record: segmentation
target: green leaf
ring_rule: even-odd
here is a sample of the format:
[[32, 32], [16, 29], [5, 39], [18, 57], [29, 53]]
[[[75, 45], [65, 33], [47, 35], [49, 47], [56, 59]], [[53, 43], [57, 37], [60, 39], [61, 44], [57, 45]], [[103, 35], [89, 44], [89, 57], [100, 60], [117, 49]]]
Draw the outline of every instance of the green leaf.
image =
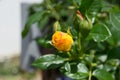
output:
[[66, 59], [61, 57], [57, 55], [51, 54], [46, 55], [42, 56], [36, 60], [33, 64], [33, 66], [34, 66], [43, 70], [48, 69], [53, 69], [58, 67], [62, 65], [60, 64], [63, 64]]
[[77, 65], [78, 71], [78, 72], [88, 74], [88, 69], [84, 64], [80, 63]]
[[110, 12], [111, 8], [112, 10], [113, 5], [112, 5], [108, 2], [104, 0], [102, 0], [102, 10], [100, 11], [105, 12]]
[[106, 21], [106, 24], [111, 32], [112, 36], [107, 40], [110, 45], [115, 46], [119, 46], [120, 44], [120, 38], [119, 35], [120, 37], [119, 33], [120, 35], [120, 30], [116, 30], [116, 28], [112, 26], [111, 22], [110, 21]]
[[105, 69], [107, 71], [111, 71], [112, 69], [112, 71], [115, 70], [116, 70], [120, 63], [120, 60], [118, 59], [111, 59], [107, 61], [104, 65], [103, 69]]
[[22, 37], [24, 38], [27, 34], [32, 24], [33, 24], [41, 19], [44, 14], [49, 13], [46, 11], [40, 11], [30, 16], [26, 24], [25, 23], [25, 27], [23, 31], [22, 32]]
[[91, 14], [89, 15], [93, 14], [91, 15], [96, 15], [97, 12], [99, 12], [102, 6], [102, 4], [101, 0], [82, 0], [81, 5], [79, 9], [84, 17], [86, 14]]
[[67, 63], [63, 66], [62, 66], [60, 71], [65, 75], [70, 78], [73, 79], [83, 79], [88, 77], [88, 69], [83, 63], [75, 64], [77, 63], [73, 63], [69, 64], [71, 63]]
[[71, 68], [69, 63], [67, 62], [65, 65], [65, 70], [69, 72], [71, 72]]
[[[110, 21], [112, 25], [115, 29], [120, 31], [120, 19], [117, 15], [113, 14], [110, 14]], [[119, 12], [119, 14], [120, 14], [120, 13]]]
[[89, 35], [89, 38], [93, 38], [95, 40], [93, 41], [100, 42], [104, 41], [110, 37], [111, 37], [111, 33], [107, 27], [105, 27], [107, 26], [101, 23], [99, 23], [94, 25], [92, 30], [91, 31]]
[[102, 69], [95, 69], [97, 70], [93, 71], [93, 76], [94, 76], [99, 80], [114, 80], [111, 74], [108, 72]]

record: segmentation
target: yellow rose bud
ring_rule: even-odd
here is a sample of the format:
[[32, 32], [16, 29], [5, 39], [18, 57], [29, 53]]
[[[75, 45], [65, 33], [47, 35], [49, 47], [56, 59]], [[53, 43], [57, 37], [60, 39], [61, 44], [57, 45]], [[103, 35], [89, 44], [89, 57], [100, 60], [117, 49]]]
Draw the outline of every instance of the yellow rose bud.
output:
[[71, 48], [73, 41], [72, 37], [66, 33], [59, 31], [57, 31], [53, 34], [52, 39], [52, 43], [55, 47], [57, 49], [60, 51], [69, 51]]

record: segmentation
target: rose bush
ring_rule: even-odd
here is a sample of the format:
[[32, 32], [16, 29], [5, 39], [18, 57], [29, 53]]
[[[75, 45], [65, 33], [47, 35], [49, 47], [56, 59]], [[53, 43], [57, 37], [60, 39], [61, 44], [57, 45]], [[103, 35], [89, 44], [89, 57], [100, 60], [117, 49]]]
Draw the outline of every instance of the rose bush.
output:
[[[74, 80], [120, 80], [120, 53], [119, 55], [120, 49], [120, 36], [119, 38], [120, 32], [120, 10], [119, 6], [107, 0], [62, 0], [58, 1], [54, 0], [43, 0], [45, 1], [41, 4], [32, 6], [32, 10], [31, 13], [35, 12], [34, 13], [34, 14], [29, 17], [27, 24], [26, 22], [25, 28], [22, 33], [23, 37], [28, 33], [30, 27], [33, 23], [38, 22], [40, 29], [45, 29], [46, 31], [42, 33], [47, 35], [37, 40], [38, 44], [44, 47], [49, 48], [53, 48], [55, 52], [47, 55], [40, 56], [40, 58], [36, 60], [32, 65], [43, 70], [54, 69], [59, 69], [61, 73], [70, 78]], [[52, 40], [52, 46], [47, 43], [51, 41]], [[45, 27], [44, 26], [48, 25], [48, 27], [43, 28]], [[63, 54], [66, 53], [68, 54]]]

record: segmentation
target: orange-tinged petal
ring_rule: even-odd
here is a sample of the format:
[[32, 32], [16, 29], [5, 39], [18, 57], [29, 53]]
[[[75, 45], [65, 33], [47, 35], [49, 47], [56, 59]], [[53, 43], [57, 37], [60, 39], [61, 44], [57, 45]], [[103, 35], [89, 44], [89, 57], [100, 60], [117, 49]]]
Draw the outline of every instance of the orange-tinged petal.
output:
[[60, 51], [69, 51], [71, 48], [73, 41], [72, 37], [66, 33], [60, 31], [56, 31], [53, 35], [52, 38], [52, 42], [56, 49], [58, 49]]

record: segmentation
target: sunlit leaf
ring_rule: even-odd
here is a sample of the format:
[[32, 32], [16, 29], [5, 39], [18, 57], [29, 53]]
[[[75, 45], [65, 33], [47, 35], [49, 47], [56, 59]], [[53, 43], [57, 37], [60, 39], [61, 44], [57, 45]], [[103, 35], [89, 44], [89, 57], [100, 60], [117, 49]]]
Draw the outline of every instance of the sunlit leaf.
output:
[[114, 14], [110, 14], [110, 21], [112, 25], [115, 29], [120, 31], [120, 18]]
[[81, 63], [77, 64], [75, 63], [71, 64], [73, 63], [69, 64], [71, 63], [67, 63], [61, 68], [61, 72], [68, 77], [72, 79], [83, 79], [88, 77], [88, 68], [83, 64]]
[[97, 70], [93, 71], [93, 76], [94, 76], [99, 80], [114, 80], [111, 74], [108, 72], [102, 69], [95, 69]]
[[33, 64], [33, 66], [34, 66], [43, 70], [48, 69], [53, 69], [58, 67], [61, 66], [62, 62], [63, 64], [66, 59], [61, 57], [57, 55], [51, 54], [49, 54], [47, 55], [42, 56], [36, 60]]
[[120, 36], [119, 38], [120, 34], [120, 30], [119, 29], [115, 29], [117, 28], [113, 26], [112, 25], [110, 21], [106, 21], [106, 24], [110, 31], [112, 35], [108, 40], [107, 40], [110, 45], [115, 46], [119, 46], [120, 44]]
[[95, 40], [93, 41], [100, 42], [105, 41], [107, 39], [111, 36], [111, 33], [107, 27], [107, 26], [101, 23], [96, 24], [94, 25], [92, 30], [89, 35], [89, 37], [93, 38]]

